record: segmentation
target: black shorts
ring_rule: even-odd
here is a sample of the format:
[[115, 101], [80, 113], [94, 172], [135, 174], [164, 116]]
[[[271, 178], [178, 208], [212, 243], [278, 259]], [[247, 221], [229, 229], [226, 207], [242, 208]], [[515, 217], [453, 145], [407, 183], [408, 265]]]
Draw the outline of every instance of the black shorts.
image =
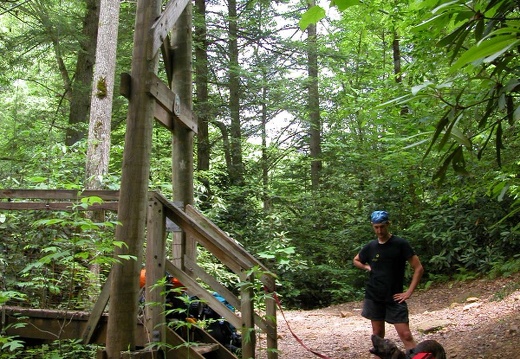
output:
[[408, 308], [406, 302], [401, 303], [393, 302], [384, 302], [374, 301], [369, 299], [365, 299], [361, 315], [366, 318], [373, 321], [385, 321], [390, 324], [405, 323], [409, 323], [409, 315]]

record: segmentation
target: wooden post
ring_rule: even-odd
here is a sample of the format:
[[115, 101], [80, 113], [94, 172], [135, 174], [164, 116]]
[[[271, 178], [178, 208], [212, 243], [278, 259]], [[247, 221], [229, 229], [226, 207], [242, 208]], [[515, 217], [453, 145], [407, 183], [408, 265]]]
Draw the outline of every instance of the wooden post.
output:
[[165, 217], [162, 204], [152, 195], [150, 199], [148, 210], [147, 240], [146, 253], [146, 296], [145, 294], [147, 304], [145, 308], [145, 325], [150, 341], [165, 342], [165, 328], [166, 322], [164, 310], [165, 297], [162, 293], [165, 288], [157, 287], [152, 288], [159, 280], [165, 276], [165, 250], [166, 244]]
[[241, 288], [241, 309], [240, 307], [242, 318], [242, 358], [245, 359], [255, 358], [256, 335], [254, 330], [255, 326], [254, 321], [254, 300], [253, 285], [254, 275], [250, 275], [246, 280], [248, 283]]
[[[171, 45], [175, 64], [172, 69], [172, 80], [171, 87], [174, 93], [178, 94], [180, 103], [184, 104], [187, 109], [192, 110], [192, 19], [192, 4], [190, 1], [177, 21], [172, 32]], [[184, 203], [184, 205], [193, 204], [193, 161], [193, 150], [194, 132], [176, 121], [174, 127], [172, 144], [173, 156], [173, 170], [172, 177], [174, 201], [179, 201]], [[179, 232], [174, 233], [174, 245], [180, 245], [185, 250], [185, 254], [194, 260], [196, 255], [195, 242], [186, 237], [185, 233]], [[181, 111], [180, 107], [175, 110]]]
[[148, 189], [155, 100], [147, 94], [147, 79], [157, 71], [158, 55], [147, 58], [151, 47], [150, 30], [154, 21], [160, 14], [161, 0], [139, 0], [137, 4], [131, 76], [131, 89], [127, 122], [118, 213], [118, 221], [122, 223], [116, 228], [116, 239], [125, 245], [115, 249], [115, 256], [120, 262], [114, 265], [112, 271], [112, 283], [110, 293], [110, 303], [106, 345], [107, 359], [120, 359], [121, 351], [135, 349], [136, 325], [138, 309], [139, 273], [141, 268], [148, 197]]
[[268, 327], [267, 336], [267, 355], [268, 359], [278, 359], [277, 334], [277, 322], [276, 311], [277, 305], [275, 296], [275, 281], [274, 277], [270, 276], [266, 276], [266, 280], [269, 283], [265, 285], [267, 291], [265, 300], [266, 306], [266, 323]]

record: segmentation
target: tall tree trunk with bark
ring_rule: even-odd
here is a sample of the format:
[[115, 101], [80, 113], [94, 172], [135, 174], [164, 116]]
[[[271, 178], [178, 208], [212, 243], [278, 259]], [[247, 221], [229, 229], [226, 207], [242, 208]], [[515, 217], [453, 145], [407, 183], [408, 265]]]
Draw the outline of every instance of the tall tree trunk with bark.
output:
[[228, 0], [228, 7], [229, 25], [228, 42], [229, 64], [229, 105], [231, 121], [230, 132], [231, 158], [231, 168], [229, 168], [230, 180], [233, 185], [242, 185], [244, 180], [243, 176], [242, 147], [241, 142], [242, 140], [240, 114], [240, 74], [238, 46], [237, 0]]
[[[267, 89], [265, 85], [263, 85], [261, 91], [262, 91], [261, 110], [261, 140], [262, 148], [261, 155], [262, 177], [262, 195], [263, 207], [264, 211], [269, 211], [271, 204], [270, 198], [268, 193], [269, 187], [269, 167], [267, 143], [267, 126], [268, 120]], [[265, 70], [262, 75], [263, 75], [263, 84], [268, 84], [268, 76]]]
[[[307, 30], [308, 80], [308, 100], [309, 122], [309, 133], [311, 165], [311, 185], [313, 190], [318, 190], [320, 183], [320, 173], [322, 168], [321, 151], [321, 124], [319, 102], [318, 73], [317, 33], [315, 24], [310, 24]], [[309, 0], [309, 8], [315, 5], [315, 0]]]
[[80, 43], [80, 50], [78, 51], [75, 74], [71, 89], [71, 99], [68, 126], [66, 133], [65, 143], [69, 146], [74, 144], [84, 138], [86, 130], [84, 125], [87, 123], [90, 104], [90, 92], [92, 80], [95, 57], [98, 27], [100, 0], [86, 0], [87, 9], [83, 21], [82, 37]]
[[95, 69], [94, 70], [94, 78], [91, 95], [91, 103], [86, 168], [86, 185], [88, 189], [102, 189], [104, 178], [108, 171], [111, 138], [110, 134], [111, 128], [111, 118], [114, 89], [119, 16], [120, 0], [101, 0]]
[[[392, 48], [393, 52], [394, 74], [396, 83], [401, 84], [402, 82], [401, 62], [400, 45], [400, 41], [399, 36], [396, 30], [394, 28], [393, 33], [393, 37]], [[408, 114], [408, 106], [404, 105], [401, 108], [401, 115], [405, 115]]]
[[[208, 60], [207, 47], [208, 49], [206, 18], [206, 0], [195, 0], [196, 11], [195, 22], [195, 34], [194, 38], [195, 48], [195, 76], [196, 96], [195, 111], [198, 117], [197, 150], [197, 170], [201, 171], [205, 171], [209, 170], [210, 164], [209, 123], [210, 115], [210, 110], [208, 90]], [[211, 190], [209, 182], [203, 175], [200, 179], [206, 190], [206, 194], [202, 199], [202, 207], [209, 205], [208, 201], [211, 194]]]
[[[86, 166], [86, 189], [103, 190], [105, 178], [108, 172], [110, 155], [111, 139], [111, 120], [116, 62], [120, 0], [101, 0], [99, 20], [99, 25], [94, 73], [94, 79], [92, 88]], [[103, 223], [105, 219], [104, 211], [94, 211], [91, 220], [97, 223]], [[97, 281], [92, 283], [93, 287], [98, 284], [99, 272], [99, 264], [92, 264], [90, 269]]]

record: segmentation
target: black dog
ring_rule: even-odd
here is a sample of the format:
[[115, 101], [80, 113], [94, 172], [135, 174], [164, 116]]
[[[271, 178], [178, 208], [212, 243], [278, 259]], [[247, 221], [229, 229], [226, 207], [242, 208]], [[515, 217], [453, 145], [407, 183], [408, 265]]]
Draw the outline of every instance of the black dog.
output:
[[434, 340], [427, 340], [420, 342], [417, 346], [406, 353], [400, 350], [394, 342], [388, 339], [384, 339], [376, 335], [372, 335], [371, 338], [373, 344], [373, 348], [368, 351], [373, 354], [378, 356], [382, 359], [412, 359], [419, 353], [431, 353], [431, 358], [438, 359], [446, 359], [446, 354], [444, 349], [441, 344]]

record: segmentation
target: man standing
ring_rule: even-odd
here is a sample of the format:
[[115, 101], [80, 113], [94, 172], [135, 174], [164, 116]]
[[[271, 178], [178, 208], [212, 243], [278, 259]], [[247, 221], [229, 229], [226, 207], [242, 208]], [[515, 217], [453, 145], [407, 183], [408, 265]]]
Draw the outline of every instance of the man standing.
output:
[[[422, 264], [410, 245], [407, 241], [389, 232], [390, 221], [387, 211], [374, 211], [371, 216], [371, 223], [377, 238], [366, 244], [356, 256], [353, 261], [354, 266], [369, 272], [369, 278], [365, 290], [365, 298], [362, 312], [362, 316], [371, 320], [373, 334], [385, 338], [385, 322], [393, 324], [399, 336], [407, 350], [414, 348], [416, 345], [409, 327], [408, 308], [405, 301], [410, 297], [418, 285], [424, 271]], [[403, 292], [406, 262], [410, 263], [414, 273], [409, 287], [406, 292]]]

